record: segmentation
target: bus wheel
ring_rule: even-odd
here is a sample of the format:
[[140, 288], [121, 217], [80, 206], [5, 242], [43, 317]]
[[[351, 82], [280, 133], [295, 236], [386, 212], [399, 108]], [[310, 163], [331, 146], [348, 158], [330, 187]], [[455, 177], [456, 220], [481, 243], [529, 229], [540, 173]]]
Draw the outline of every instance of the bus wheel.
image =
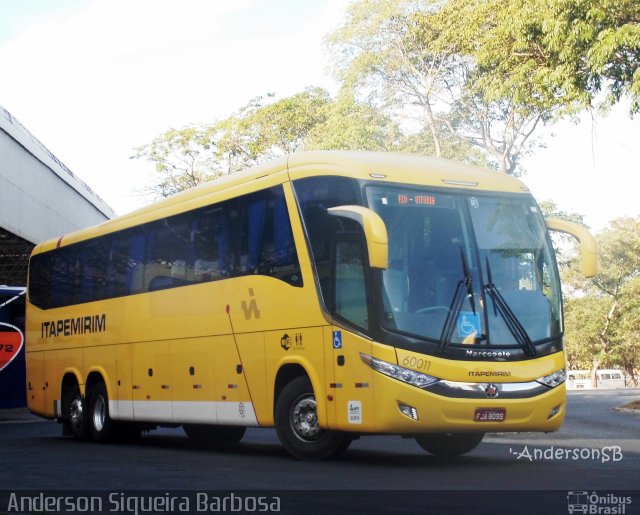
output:
[[65, 395], [64, 410], [64, 415], [65, 433], [67, 429], [71, 435], [77, 440], [86, 440], [89, 436], [89, 429], [87, 412], [86, 407], [86, 401], [82, 398], [78, 384], [74, 384]]
[[275, 413], [275, 423], [278, 436], [282, 444], [291, 455], [299, 459], [327, 459], [345, 450], [350, 443], [351, 439], [348, 435], [340, 432], [322, 429], [318, 422], [316, 400], [310, 380], [305, 376], [299, 376], [287, 384], [283, 389], [278, 398]]
[[200, 444], [205, 444], [213, 447], [218, 446], [238, 443], [243, 437], [247, 429], [242, 426], [221, 426], [198, 424], [185, 424], [183, 428], [189, 439]]
[[114, 421], [110, 418], [109, 414], [108, 397], [105, 384], [100, 382], [93, 387], [90, 398], [89, 407], [89, 427], [92, 440], [96, 442], [103, 443], [108, 441], [115, 435], [115, 426]]
[[469, 452], [478, 446], [484, 437], [484, 433], [429, 433], [416, 436], [415, 439], [420, 446], [428, 452], [437, 456], [442, 456], [447, 457], [458, 456]]

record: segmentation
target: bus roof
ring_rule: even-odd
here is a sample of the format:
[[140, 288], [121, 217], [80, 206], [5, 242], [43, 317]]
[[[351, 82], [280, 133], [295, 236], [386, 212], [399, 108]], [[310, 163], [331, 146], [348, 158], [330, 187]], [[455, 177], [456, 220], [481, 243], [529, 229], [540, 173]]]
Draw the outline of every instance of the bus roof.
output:
[[529, 191], [520, 180], [506, 174], [471, 165], [449, 160], [412, 154], [357, 151], [305, 151], [282, 157], [242, 171], [220, 177], [101, 224], [57, 239], [50, 240], [39, 245], [33, 250], [34, 254], [52, 249], [61, 244], [65, 245], [139, 224], [204, 205], [209, 200], [213, 202], [291, 180], [324, 174], [395, 183], [419, 184], [426, 186], [464, 188], [474, 191], [493, 191], [523, 193]]

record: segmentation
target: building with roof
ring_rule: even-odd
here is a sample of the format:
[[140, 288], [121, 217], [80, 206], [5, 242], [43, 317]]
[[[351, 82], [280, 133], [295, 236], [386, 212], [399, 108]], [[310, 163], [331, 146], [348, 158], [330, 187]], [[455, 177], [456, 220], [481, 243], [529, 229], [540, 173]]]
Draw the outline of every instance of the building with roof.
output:
[[26, 284], [28, 261], [32, 249], [37, 243], [80, 229], [103, 222], [116, 216], [114, 211], [82, 181], [76, 176], [18, 121], [4, 108], [0, 107], [0, 284], [18, 286]]

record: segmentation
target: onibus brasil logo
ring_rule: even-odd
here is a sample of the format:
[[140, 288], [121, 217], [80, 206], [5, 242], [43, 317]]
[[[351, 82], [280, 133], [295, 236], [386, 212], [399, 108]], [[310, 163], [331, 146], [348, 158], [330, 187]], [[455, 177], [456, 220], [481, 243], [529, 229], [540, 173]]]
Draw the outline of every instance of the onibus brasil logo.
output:
[[623, 515], [628, 513], [627, 508], [632, 502], [631, 496], [625, 496], [609, 493], [603, 494], [593, 491], [569, 491], [567, 496], [568, 508], [568, 513], [571, 514], [575, 513], [592, 514]]

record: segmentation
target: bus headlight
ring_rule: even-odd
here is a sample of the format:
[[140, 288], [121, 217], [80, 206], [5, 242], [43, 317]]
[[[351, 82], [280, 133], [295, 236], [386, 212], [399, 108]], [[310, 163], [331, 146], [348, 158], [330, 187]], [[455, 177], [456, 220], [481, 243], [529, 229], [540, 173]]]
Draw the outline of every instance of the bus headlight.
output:
[[538, 382], [552, 388], [556, 387], [565, 382], [566, 378], [566, 370], [563, 368], [553, 373], [548, 375], [537, 379], [537, 383]]
[[419, 388], [423, 388], [440, 380], [426, 374], [405, 368], [361, 353], [360, 354], [362, 361], [378, 372], [408, 384], [415, 386]]

